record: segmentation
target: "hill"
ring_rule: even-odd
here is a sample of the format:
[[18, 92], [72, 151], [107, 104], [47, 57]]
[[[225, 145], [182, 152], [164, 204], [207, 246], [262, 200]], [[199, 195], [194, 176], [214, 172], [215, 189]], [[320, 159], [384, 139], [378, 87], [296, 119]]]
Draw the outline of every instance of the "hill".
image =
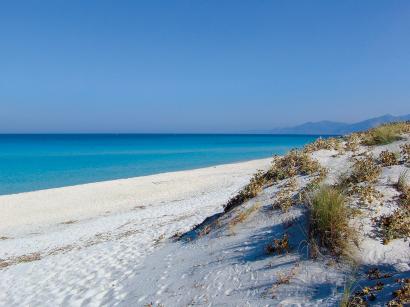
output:
[[277, 128], [271, 130], [266, 133], [275, 134], [301, 134], [324, 135], [342, 135], [354, 132], [367, 130], [371, 128], [375, 127], [381, 124], [386, 123], [398, 121], [405, 121], [410, 120], [410, 114], [399, 116], [395, 116], [388, 114], [382, 116], [362, 121], [355, 123], [346, 123], [329, 121], [309, 122], [299, 125], [291, 127]]

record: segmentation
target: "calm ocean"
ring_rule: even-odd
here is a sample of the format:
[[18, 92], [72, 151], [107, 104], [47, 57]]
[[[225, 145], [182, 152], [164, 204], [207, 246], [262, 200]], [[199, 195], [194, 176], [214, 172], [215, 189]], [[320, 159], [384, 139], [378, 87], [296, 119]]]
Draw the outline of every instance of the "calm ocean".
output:
[[107, 135], [0, 135], [0, 194], [7, 194], [93, 182], [153, 174], [171, 171], [191, 169], [227, 163], [268, 157], [274, 154], [282, 154], [292, 148], [300, 147], [316, 138], [316, 136], [256, 135], [178, 135], [126, 134], [118, 135], [111, 134]]

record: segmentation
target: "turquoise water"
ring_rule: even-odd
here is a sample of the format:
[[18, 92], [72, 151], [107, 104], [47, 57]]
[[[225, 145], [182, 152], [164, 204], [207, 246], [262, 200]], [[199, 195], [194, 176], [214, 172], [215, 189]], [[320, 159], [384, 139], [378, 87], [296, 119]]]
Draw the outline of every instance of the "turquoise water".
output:
[[256, 135], [157, 135], [143, 134], [115, 135], [0, 135], [0, 194], [8, 194], [107, 180], [147, 175], [171, 171], [191, 169], [227, 163], [268, 157], [274, 154], [282, 154], [292, 148], [300, 147], [316, 138], [316, 136]]

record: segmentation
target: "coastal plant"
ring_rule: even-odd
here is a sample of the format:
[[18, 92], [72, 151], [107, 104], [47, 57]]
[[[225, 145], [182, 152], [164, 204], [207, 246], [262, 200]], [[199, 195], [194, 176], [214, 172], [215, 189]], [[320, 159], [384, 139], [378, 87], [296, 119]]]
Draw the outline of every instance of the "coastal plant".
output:
[[249, 216], [258, 210], [259, 210], [260, 206], [260, 203], [255, 203], [255, 204], [248, 208], [242, 211], [230, 222], [229, 226], [232, 227], [240, 223], [245, 221]]
[[352, 167], [352, 172], [350, 178], [353, 183], [368, 182], [376, 182], [381, 172], [381, 167], [376, 164], [373, 157], [367, 153], [362, 159], [356, 159]]
[[342, 148], [341, 143], [341, 139], [332, 137], [328, 138], [323, 138], [319, 137], [318, 139], [313, 142], [306, 145], [305, 146], [303, 150], [306, 153], [311, 153], [320, 150], [324, 149], [325, 150], [339, 150]]
[[410, 163], [410, 144], [408, 143], [407, 143], [400, 146], [401, 150], [400, 155], [401, 153], [401, 157], [404, 163]]
[[397, 190], [402, 193], [409, 189], [409, 187], [407, 183], [408, 175], [408, 170], [401, 172], [398, 178], [396, 185]]
[[400, 139], [400, 133], [406, 133], [410, 132], [410, 122], [394, 122], [396, 123], [383, 124], [375, 128], [371, 129], [367, 132], [363, 134], [364, 136], [363, 143], [368, 146], [375, 145], [383, 145], [388, 144]]
[[383, 243], [386, 244], [394, 239], [403, 238], [410, 238], [410, 211], [405, 209], [400, 208], [395, 210], [392, 214], [383, 216], [381, 217], [380, 222], [382, 230], [383, 238]]
[[274, 209], [275, 208], [279, 208], [283, 211], [287, 211], [294, 203], [293, 198], [293, 194], [297, 188], [297, 182], [295, 178], [296, 177], [290, 177], [285, 183], [276, 195], [276, 198], [273, 204]]
[[258, 195], [258, 193], [262, 191], [264, 185], [267, 181], [267, 174], [261, 171], [258, 171], [251, 179], [249, 183], [237, 194], [229, 200], [227, 204], [225, 205], [224, 210], [226, 212], [243, 203], [248, 200], [253, 198]]
[[292, 150], [288, 153], [282, 157], [275, 156], [271, 167], [267, 174], [268, 179], [275, 181], [281, 180], [292, 177], [298, 175], [310, 175], [315, 173], [319, 171], [321, 167], [319, 163], [311, 158], [307, 153], [296, 150]]
[[273, 158], [272, 165], [267, 172], [258, 171], [251, 179], [248, 185], [247, 185], [236, 195], [230, 199], [224, 208], [225, 212], [229, 211], [235, 207], [256, 196], [261, 192], [265, 184], [293, 177], [297, 175], [312, 175], [316, 173], [323, 174], [323, 169], [317, 161], [312, 159], [309, 154], [296, 150], [292, 150], [282, 157], [276, 156]]
[[349, 243], [355, 240], [353, 231], [348, 222], [349, 218], [349, 211], [346, 205], [347, 202], [346, 197], [342, 192], [335, 188], [330, 186], [323, 186], [318, 190], [316, 191], [310, 199], [310, 234], [313, 239], [317, 241], [319, 246], [326, 247], [335, 255], [346, 255], [348, 250]]
[[376, 182], [381, 172], [381, 167], [376, 164], [372, 156], [366, 154], [364, 158], [356, 159], [353, 165], [351, 174], [346, 173], [342, 173], [339, 177], [334, 187], [341, 191], [343, 191], [345, 195], [350, 196], [355, 196], [359, 198], [360, 202], [365, 203], [371, 203], [383, 196], [381, 192], [376, 189], [373, 185], [374, 182]]
[[357, 195], [359, 198], [360, 202], [369, 204], [374, 202], [374, 201], [379, 199], [384, 196], [383, 195], [380, 191], [376, 190], [376, 189], [373, 185], [369, 184], [366, 184], [362, 185], [355, 185], [348, 191], [349, 195]]
[[398, 162], [398, 157], [396, 153], [390, 152], [387, 150], [383, 151], [379, 154], [378, 160], [381, 165], [386, 167], [388, 166], [397, 165], [399, 161]]
[[410, 187], [407, 182], [407, 172], [405, 171], [400, 174], [397, 182], [396, 187], [400, 194], [398, 202], [399, 206], [394, 212], [389, 215], [385, 215], [380, 218], [380, 223], [385, 244], [394, 239], [401, 238], [410, 238]]
[[403, 171], [399, 176], [398, 180], [396, 184], [397, 190], [400, 192], [399, 201], [400, 208], [410, 211], [410, 187], [407, 181], [408, 179], [408, 171]]
[[351, 134], [345, 138], [346, 142], [345, 143], [345, 150], [355, 152], [357, 151], [361, 142], [361, 139], [358, 133], [353, 133]]
[[274, 239], [272, 243], [268, 244], [265, 248], [266, 252], [269, 254], [273, 254], [275, 253], [280, 254], [287, 253], [289, 252], [291, 248], [289, 242], [289, 238], [287, 234], [285, 232], [282, 237], [278, 239]]
[[36, 261], [41, 260], [41, 257], [40, 253], [36, 252], [34, 253], [32, 253], [24, 255], [19, 256], [15, 258], [15, 263], [20, 263]]
[[396, 280], [396, 282], [401, 284], [401, 287], [392, 293], [393, 299], [388, 302], [387, 306], [390, 307], [397, 307], [406, 306], [410, 305], [410, 278], [404, 278]]

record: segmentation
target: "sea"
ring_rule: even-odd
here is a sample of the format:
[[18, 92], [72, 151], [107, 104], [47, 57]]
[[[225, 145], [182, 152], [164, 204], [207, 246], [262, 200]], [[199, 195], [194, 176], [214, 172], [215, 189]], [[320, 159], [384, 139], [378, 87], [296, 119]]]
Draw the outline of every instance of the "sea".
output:
[[0, 195], [18, 193], [109, 180], [134, 177], [174, 171], [185, 170], [256, 159], [266, 158], [275, 155], [281, 155], [293, 148], [299, 148], [315, 139], [319, 136], [305, 135], [268, 135], [236, 134], [232, 135], [224, 134], [42, 134], [36, 135], [32, 134], [22, 135], [11, 134], [9, 135], [0, 135]]

